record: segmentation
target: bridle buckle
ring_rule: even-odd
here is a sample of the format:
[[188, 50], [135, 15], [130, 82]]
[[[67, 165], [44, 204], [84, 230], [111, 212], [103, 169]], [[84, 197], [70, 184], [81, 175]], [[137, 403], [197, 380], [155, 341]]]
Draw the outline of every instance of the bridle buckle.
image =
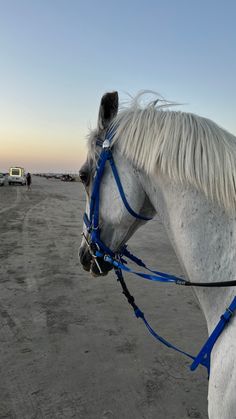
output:
[[102, 148], [107, 150], [110, 149], [110, 141], [107, 139], [106, 139], [103, 141]]

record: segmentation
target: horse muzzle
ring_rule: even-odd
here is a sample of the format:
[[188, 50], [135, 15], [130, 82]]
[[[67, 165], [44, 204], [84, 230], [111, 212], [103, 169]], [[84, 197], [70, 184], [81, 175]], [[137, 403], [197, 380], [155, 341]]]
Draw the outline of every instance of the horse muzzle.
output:
[[113, 268], [111, 264], [107, 262], [106, 263], [102, 257], [100, 257], [94, 258], [87, 247], [83, 246], [81, 246], [79, 250], [79, 256], [80, 262], [84, 270], [91, 273], [94, 276], [104, 276]]

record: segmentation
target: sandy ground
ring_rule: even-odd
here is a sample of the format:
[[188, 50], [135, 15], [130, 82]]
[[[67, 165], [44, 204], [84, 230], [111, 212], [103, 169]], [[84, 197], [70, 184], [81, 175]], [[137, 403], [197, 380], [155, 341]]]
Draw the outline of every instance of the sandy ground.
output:
[[[82, 187], [79, 183], [67, 183], [33, 177], [33, 191], [27, 192], [25, 187], [4, 185], [0, 190], [1, 243], [0, 250], [1, 265], [0, 273], [0, 418], [35, 419], [45, 418], [132, 419], [164, 419], [207, 418], [207, 378], [205, 369], [201, 367], [194, 373], [190, 372], [188, 359], [156, 342], [147, 332], [141, 320], [136, 319], [121, 292], [120, 287], [112, 273], [104, 279], [93, 279], [81, 269], [77, 256], [80, 239], [82, 214], [85, 199]], [[126, 275], [127, 282], [139, 305], [152, 325], [160, 334], [195, 355], [206, 338], [206, 328], [203, 317], [196, 303], [191, 290], [173, 285], [160, 285]], [[130, 243], [130, 248], [153, 267], [180, 275], [181, 270], [161, 224], [157, 221], [152, 221], [137, 233]]]

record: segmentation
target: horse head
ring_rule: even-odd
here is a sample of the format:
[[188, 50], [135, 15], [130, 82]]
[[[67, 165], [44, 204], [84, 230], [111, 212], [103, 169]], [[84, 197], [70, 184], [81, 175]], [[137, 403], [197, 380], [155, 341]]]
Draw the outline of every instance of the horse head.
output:
[[[138, 218], [130, 214], [121, 198], [120, 192], [115, 181], [111, 166], [107, 162], [99, 186], [99, 225], [96, 227], [99, 231], [99, 237], [102, 243], [115, 254], [120, 251], [122, 247], [139, 227], [145, 222], [145, 218], [153, 215], [154, 211], [141, 184], [138, 171], [133, 166], [130, 161], [121, 154], [119, 147], [118, 142], [112, 143], [108, 145], [112, 148], [112, 157], [119, 173], [119, 177], [125, 197], [126, 202], [131, 203], [133, 212], [143, 214], [144, 217]], [[86, 161], [80, 169], [80, 178], [85, 188], [86, 194], [86, 214], [90, 213], [92, 194], [99, 158], [109, 129], [115, 129], [117, 112], [118, 112], [118, 96], [117, 92], [105, 94], [101, 100], [98, 117], [97, 128], [90, 133], [88, 144], [88, 153]], [[92, 257], [90, 245], [91, 241], [90, 233], [84, 225], [83, 237], [79, 252], [80, 261], [84, 269], [91, 272], [94, 275], [106, 275], [111, 268], [110, 264], [99, 258], [98, 262]]]

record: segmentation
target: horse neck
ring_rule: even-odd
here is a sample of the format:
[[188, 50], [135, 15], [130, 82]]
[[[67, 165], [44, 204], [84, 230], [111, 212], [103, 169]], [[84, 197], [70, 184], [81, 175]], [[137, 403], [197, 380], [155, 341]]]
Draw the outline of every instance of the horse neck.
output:
[[[157, 178], [152, 179], [142, 174], [140, 180], [148, 196], [164, 225], [180, 262], [187, 277], [193, 282], [210, 282], [236, 279], [236, 224], [235, 217], [230, 217], [220, 208], [209, 203], [201, 193], [195, 190], [178, 186], [160, 174]], [[236, 342], [235, 338], [236, 328], [236, 316], [232, 317], [230, 324], [226, 327], [214, 346], [211, 355], [211, 368], [208, 397], [208, 403], [209, 419], [230, 419], [235, 418], [236, 404], [235, 392], [236, 384], [235, 364]], [[235, 287], [223, 288], [196, 288], [195, 292], [206, 319], [209, 332], [211, 332], [218, 322], [221, 315], [232, 300], [235, 294]]]
[[[236, 224], [235, 217], [231, 217], [222, 209], [208, 201], [203, 194], [194, 189], [188, 188], [175, 184], [167, 177], [160, 175], [154, 178], [148, 177], [142, 174], [140, 179], [145, 190], [157, 213], [164, 225], [167, 233], [181, 265], [187, 278], [194, 282], [206, 282], [236, 280]], [[195, 292], [197, 296], [202, 309], [206, 318], [209, 331], [214, 326], [216, 321], [233, 298], [236, 289], [232, 288], [217, 288], [213, 289], [201, 288], [195, 288]]]

